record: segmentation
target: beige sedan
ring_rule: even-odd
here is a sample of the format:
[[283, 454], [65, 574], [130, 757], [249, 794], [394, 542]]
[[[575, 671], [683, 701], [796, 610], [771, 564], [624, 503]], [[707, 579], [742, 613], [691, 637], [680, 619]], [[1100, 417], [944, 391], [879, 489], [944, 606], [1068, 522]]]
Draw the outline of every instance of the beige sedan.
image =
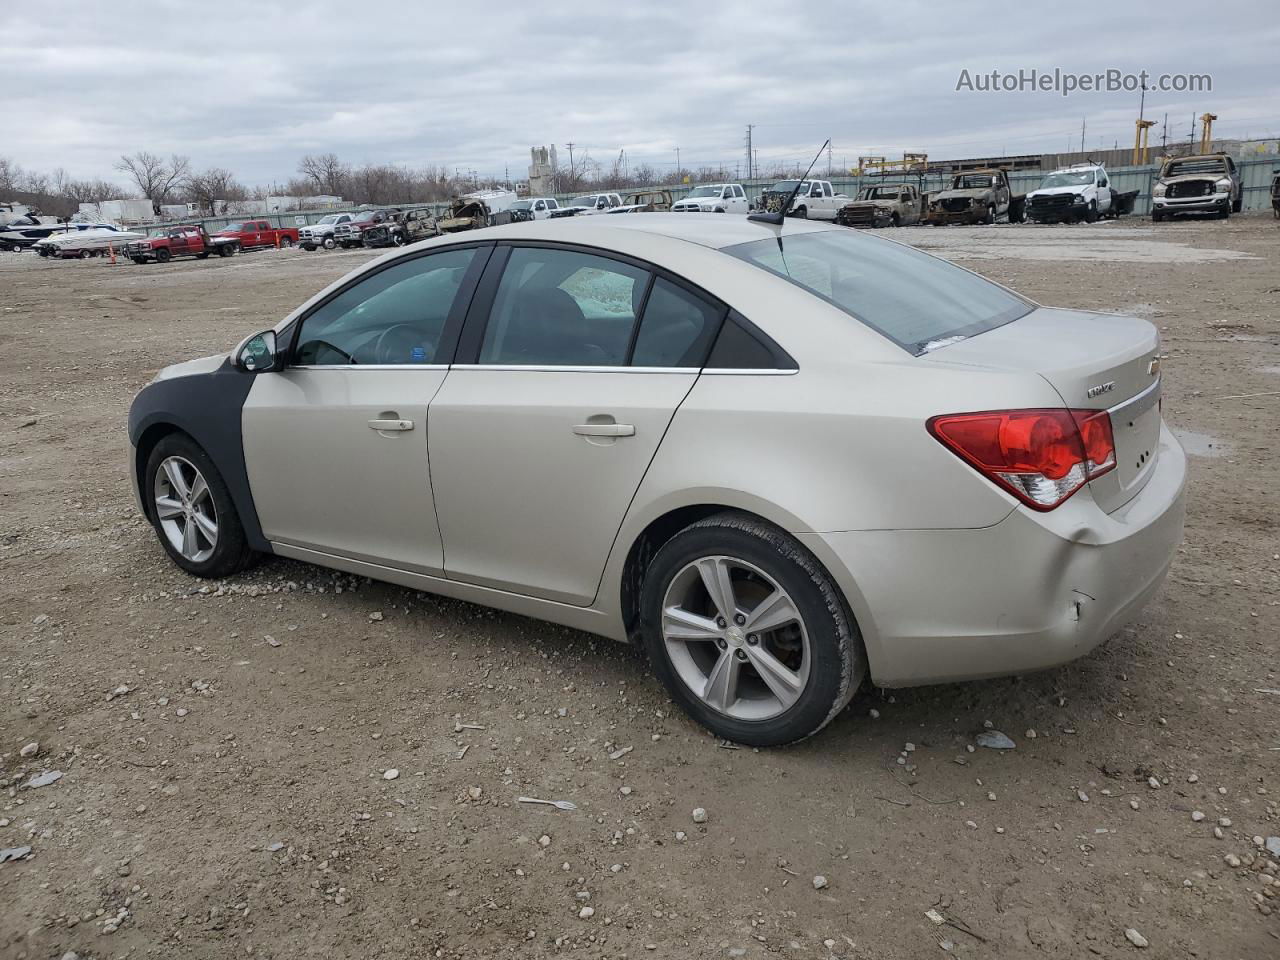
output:
[[865, 679], [892, 687], [1034, 670], [1082, 656], [1133, 616], [1161, 583], [1182, 533], [1186, 457], [1161, 420], [1158, 333], [1143, 319], [1044, 308], [960, 268], [895, 242], [830, 225], [699, 215], [655, 214], [527, 222], [424, 241], [368, 263], [227, 354], [169, 367], [138, 395], [131, 411], [132, 472], [142, 507], [174, 562], [197, 576], [227, 576], [272, 553], [645, 644], [656, 674], [691, 715], [721, 736], [746, 744], [774, 745], [812, 735], [842, 710]]

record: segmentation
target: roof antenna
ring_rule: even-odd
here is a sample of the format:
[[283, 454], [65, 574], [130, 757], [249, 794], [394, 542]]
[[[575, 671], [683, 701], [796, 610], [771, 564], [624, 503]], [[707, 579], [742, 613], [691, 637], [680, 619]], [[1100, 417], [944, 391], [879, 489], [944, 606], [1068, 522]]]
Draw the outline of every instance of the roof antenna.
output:
[[777, 212], [759, 212], [748, 215], [748, 220], [766, 223], [781, 226], [784, 222], [786, 214], [790, 209], [792, 203], [815, 164], [830, 143], [829, 137], [824, 143], [807, 169], [803, 177], [798, 180], [790, 195]]

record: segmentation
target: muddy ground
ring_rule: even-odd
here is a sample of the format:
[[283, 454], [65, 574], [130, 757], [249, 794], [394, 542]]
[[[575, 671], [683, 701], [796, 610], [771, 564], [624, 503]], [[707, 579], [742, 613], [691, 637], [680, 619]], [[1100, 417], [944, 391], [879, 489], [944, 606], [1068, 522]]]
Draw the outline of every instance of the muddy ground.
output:
[[[1164, 590], [1139, 621], [1078, 664], [1034, 676], [894, 692], [865, 689], [824, 733], [794, 748], [758, 752], [720, 744], [676, 711], [633, 650], [557, 627], [280, 560], [221, 585], [190, 579], [167, 560], [132, 503], [125, 459], [127, 404], [161, 365], [220, 351], [274, 320], [368, 254], [274, 252], [144, 267], [0, 254], [0, 824], [0, 848], [31, 847], [29, 858], [0, 864], [0, 957], [326, 958], [665, 957], [1021, 958], [1035, 956], [1280, 957], [1280, 881], [1253, 838], [1280, 835], [1280, 322], [1280, 224], [1245, 215], [1228, 221], [898, 230], [896, 236], [948, 255], [1045, 303], [1139, 313], [1160, 326], [1165, 346], [1164, 414], [1195, 450], [1186, 538]], [[966, 750], [988, 722], [1017, 741], [1014, 751]], [[516, 804], [520, 795], [573, 801], [575, 813]], [[24, 786], [46, 770], [63, 774], [48, 786]]]

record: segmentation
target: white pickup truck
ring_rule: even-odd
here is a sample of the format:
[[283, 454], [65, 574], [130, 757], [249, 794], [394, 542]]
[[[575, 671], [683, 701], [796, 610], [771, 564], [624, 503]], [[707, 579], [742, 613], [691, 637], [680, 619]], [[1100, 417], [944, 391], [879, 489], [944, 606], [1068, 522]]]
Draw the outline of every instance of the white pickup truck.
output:
[[1112, 192], [1106, 170], [1099, 164], [1078, 164], [1053, 171], [1046, 175], [1038, 188], [1027, 195], [1025, 209], [1027, 218], [1039, 223], [1052, 223], [1075, 220], [1095, 221], [1101, 217], [1112, 215]]
[[[846, 195], [834, 192], [831, 182], [823, 180], [803, 180], [790, 207], [786, 212], [788, 216], [834, 221], [839, 210], [853, 199]], [[776, 212], [796, 187], [797, 180], [781, 180], [762, 193], [761, 202], [765, 211]]]
[[338, 225], [349, 223], [353, 220], [353, 215], [348, 213], [326, 215], [315, 224], [305, 225], [299, 229], [299, 244], [302, 249], [312, 251], [320, 247], [327, 249], [333, 249], [336, 245], [335, 231]]
[[698, 185], [672, 205], [671, 212], [697, 212], [738, 213], [745, 214], [749, 212], [749, 201], [745, 191], [741, 184], [718, 183]]

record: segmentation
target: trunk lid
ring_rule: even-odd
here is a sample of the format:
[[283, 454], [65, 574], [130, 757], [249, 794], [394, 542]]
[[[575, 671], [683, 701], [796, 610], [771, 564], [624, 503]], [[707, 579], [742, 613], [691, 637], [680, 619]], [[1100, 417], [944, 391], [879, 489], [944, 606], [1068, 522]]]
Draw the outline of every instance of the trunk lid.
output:
[[1159, 335], [1152, 323], [1133, 317], [1039, 307], [1020, 319], [990, 331], [935, 350], [924, 356], [928, 361], [1004, 370], [1034, 371], [1054, 388], [1067, 408], [1110, 411], [1117, 458], [1117, 467], [1088, 484], [1096, 501], [1108, 513], [1120, 508], [1140, 492], [1156, 466], [1160, 434]]

